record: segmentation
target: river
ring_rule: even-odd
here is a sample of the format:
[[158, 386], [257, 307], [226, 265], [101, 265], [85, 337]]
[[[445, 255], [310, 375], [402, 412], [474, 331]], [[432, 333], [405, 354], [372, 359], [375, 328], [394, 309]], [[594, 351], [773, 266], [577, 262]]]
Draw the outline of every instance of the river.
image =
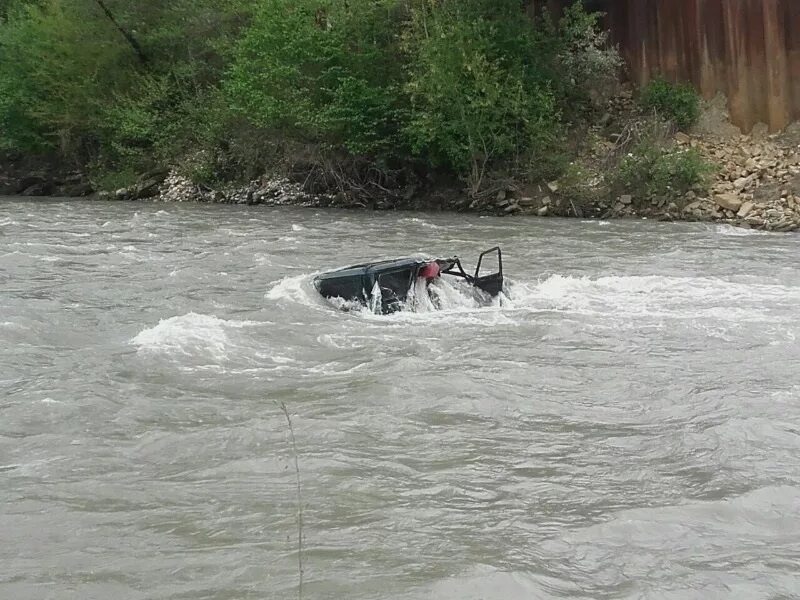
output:
[[[756, 233], [708, 224], [496, 218], [447, 214], [379, 213], [231, 206], [0, 199], [0, 599], [228, 599], [297, 598], [301, 563], [303, 599], [396, 599], [511, 600], [536, 598], [786, 599], [800, 596], [800, 236]], [[369, 259], [415, 254], [460, 255], [470, 266], [481, 249], [498, 244], [504, 249], [507, 295], [488, 308], [454, 298], [443, 310], [382, 316], [337, 310], [314, 293], [309, 276], [321, 270]]]

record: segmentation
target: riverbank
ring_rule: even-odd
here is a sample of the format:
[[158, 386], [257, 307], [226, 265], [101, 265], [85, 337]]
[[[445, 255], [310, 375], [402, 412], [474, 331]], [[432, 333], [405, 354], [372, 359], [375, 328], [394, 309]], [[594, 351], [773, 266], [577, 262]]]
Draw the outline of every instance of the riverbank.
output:
[[687, 134], [678, 132], [673, 136], [676, 147], [694, 150], [717, 167], [706, 190], [692, 190], [677, 198], [638, 198], [627, 192], [612, 196], [598, 184], [596, 190], [583, 194], [579, 203], [571, 194], [574, 188], [565, 186], [558, 180], [531, 186], [508, 184], [472, 200], [458, 187], [435, 186], [419, 194], [400, 197], [393, 195], [368, 204], [344, 194], [309, 194], [301, 184], [282, 177], [265, 177], [243, 186], [214, 189], [194, 183], [175, 172], [167, 173], [156, 189], [150, 179], [135, 188], [99, 194], [98, 199], [134, 200], [146, 198], [164, 202], [206, 202], [276, 206], [285, 205], [383, 210], [439, 210], [513, 216], [600, 218], [644, 218], [665, 221], [693, 221], [716, 222], [744, 228], [780, 232], [797, 231], [800, 226], [800, 125], [795, 125], [778, 135], [769, 135], [760, 127], [748, 136], [718, 124]]
[[708, 183], [678, 195], [645, 195], [634, 190], [614, 189], [606, 183], [615, 177], [601, 171], [619, 169], [620, 157], [613, 164], [608, 160], [626, 149], [623, 138], [634, 117], [629, 94], [611, 100], [608, 113], [584, 135], [593, 141], [585, 144], [584, 159], [575, 160], [581, 180], [576, 184], [574, 170], [557, 180], [530, 185], [505, 180], [472, 197], [456, 182], [422, 178], [404, 188], [389, 189], [369, 197], [335, 190], [328, 192], [310, 191], [307, 176], [266, 175], [242, 185], [229, 184], [214, 187], [193, 181], [175, 169], [159, 169], [142, 175], [135, 185], [111, 191], [98, 191], [85, 174], [56, 165], [22, 160], [5, 160], [0, 177], [0, 195], [87, 197], [102, 201], [195, 202], [252, 205], [322, 207], [369, 210], [414, 210], [468, 212], [505, 216], [567, 217], [611, 219], [634, 218], [667, 221], [706, 221], [765, 231], [787, 232], [800, 230], [800, 124], [795, 124], [778, 134], [768, 134], [765, 127], [757, 127], [746, 136], [730, 124], [721, 98], [707, 104], [698, 125], [688, 133], [672, 132], [666, 142], [678, 152], [693, 151], [714, 167]]

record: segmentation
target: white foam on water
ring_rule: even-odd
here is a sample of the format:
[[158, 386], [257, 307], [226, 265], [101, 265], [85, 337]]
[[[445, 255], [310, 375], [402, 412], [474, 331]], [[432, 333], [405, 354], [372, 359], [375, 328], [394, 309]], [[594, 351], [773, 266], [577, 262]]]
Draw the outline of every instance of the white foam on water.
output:
[[190, 313], [160, 320], [157, 326], [143, 330], [130, 341], [138, 347], [138, 352], [192, 355], [199, 353], [204, 354], [216, 360], [225, 360], [228, 356], [228, 352], [232, 345], [228, 330], [258, 325], [254, 322], [225, 320], [209, 315]]
[[376, 280], [371, 291], [368, 308], [370, 313], [377, 314], [381, 314], [383, 300], [382, 295], [382, 291], [379, 285], [377, 280]]
[[439, 226], [416, 217], [400, 219], [399, 223], [410, 223], [422, 227], [432, 229], [442, 229], [443, 227]]
[[705, 277], [626, 276], [605, 276], [596, 278], [567, 276], [555, 274], [534, 283], [518, 282], [510, 284], [510, 305], [514, 308], [563, 311], [597, 315], [618, 315], [626, 317], [665, 317], [692, 318], [703, 317], [725, 321], [753, 320], [758, 321], [770, 320], [769, 307], [776, 304], [800, 303], [800, 287], [790, 287], [774, 284], [746, 284]]
[[714, 229], [715, 233], [722, 236], [738, 237], [749, 236], [767, 236], [772, 234], [766, 231], [742, 228], [731, 225], [717, 224]]
[[292, 224], [292, 231], [297, 232], [306, 230], [307, 228], [302, 225], [298, 224]]
[[381, 315], [375, 308], [339, 298], [323, 299], [310, 284], [314, 274], [287, 277], [275, 283], [266, 294], [267, 299], [282, 302], [295, 302], [316, 308], [344, 310], [365, 319], [407, 322], [447, 319], [465, 320], [479, 324], [518, 324], [530, 319], [526, 312], [558, 312], [607, 318], [615, 322], [637, 323], [670, 320], [703, 320], [708, 326], [709, 336], [723, 337], [740, 322], [774, 322], [776, 309], [783, 313], [785, 307], [800, 304], [800, 287], [775, 284], [740, 283], [712, 277], [670, 277], [657, 275], [588, 277], [553, 274], [534, 281], [518, 281], [507, 279], [503, 292], [494, 299], [461, 280], [444, 277], [430, 284], [430, 288], [421, 280], [415, 284], [403, 309], [390, 315]]
[[443, 276], [428, 285], [424, 280], [418, 280], [410, 291], [408, 299], [402, 310], [388, 315], [381, 315], [369, 310], [361, 311], [361, 315], [370, 320], [404, 324], [440, 322], [444, 320], [484, 326], [517, 324], [504, 310], [508, 303], [508, 299], [502, 292], [498, 297], [493, 298], [462, 280]]
[[311, 282], [316, 274], [306, 275], [288, 276], [272, 283], [265, 295], [265, 299], [281, 302], [291, 301], [308, 306], [319, 306], [321, 298], [313, 288]]
[[354, 339], [348, 334], [324, 334], [317, 337], [317, 342], [324, 346], [339, 350], [351, 350], [363, 347], [363, 344], [360, 340]]
[[249, 233], [245, 231], [240, 230], [231, 228], [224, 228], [219, 230], [226, 235], [232, 237], [248, 237]]

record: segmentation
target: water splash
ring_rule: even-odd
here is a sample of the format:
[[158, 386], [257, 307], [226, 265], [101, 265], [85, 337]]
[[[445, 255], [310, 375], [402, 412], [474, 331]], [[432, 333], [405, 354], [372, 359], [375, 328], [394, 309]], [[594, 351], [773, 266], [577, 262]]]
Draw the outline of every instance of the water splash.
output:
[[138, 352], [157, 354], [205, 355], [217, 362], [227, 359], [229, 348], [233, 345], [228, 330], [258, 325], [254, 322], [225, 320], [209, 315], [189, 313], [182, 315], [160, 320], [157, 326], [143, 330], [132, 339], [131, 343], [138, 347]]
[[369, 309], [372, 314], [382, 314], [382, 306], [383, 300], [382, 295], [382, 291], [377, 281], [373, 284], [369, 305]]
[[327, 310], [333, 308], [363, 317], [406, 321], [427, 320], [429, 315], [438, 318], [471, 317], [502, 314], [512, 322], [524, 322], [530, 313], [551, 312], [597, 317], [614, 323], [623, 322], [630, 324], [676, 320], [708, 321], [733, 327], [746, 322], [775, 322], [775, 310], [800, 304], [800, 288], [775, 284], [743, 283], [708, 277], [668, 277], [655, 275], [590, 277], [553, 274], [534, 281], [519, 281], [507, 278], [503, 292], [494, 298], [463, 281], [444, 277], [429, 284], [422, 280], [415, 282], [402, 309], [391, 315], [380, 315], [380, 291], [375, 289], [372, 302], [366, 307], [357, 302], [340, 299], [323, 299], [314, 290], [307, 277], [288, 278], [281, 281], [266, 294], [268, 298], [283, 301], [289, 300]]

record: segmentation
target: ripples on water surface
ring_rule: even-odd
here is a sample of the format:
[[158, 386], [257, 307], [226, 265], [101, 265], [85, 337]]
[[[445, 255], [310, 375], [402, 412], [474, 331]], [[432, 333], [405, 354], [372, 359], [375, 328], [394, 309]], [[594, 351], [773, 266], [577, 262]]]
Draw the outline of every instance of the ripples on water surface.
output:
[[[305, 598], [380, 599], [677, 598], [800, 598], [800, 381], [798, 236], [755, 234], [707, 225], [509, 219], [203, 206], [5, 201], [0, 210], [0, 598], [236, 599], [297, 597], [295, 471], [282, 402], [293, 419], [301, 472], [304, 519]], [[510, 298], [500, 307], [477, 309], [455, 299], [446, 311], [384, 317], [336, 311], [310, 291], [309, 274], [361, 260], [417, 253], [459, 254], [470, 264], [480, 250], [496, 243], [504, 247]]]

